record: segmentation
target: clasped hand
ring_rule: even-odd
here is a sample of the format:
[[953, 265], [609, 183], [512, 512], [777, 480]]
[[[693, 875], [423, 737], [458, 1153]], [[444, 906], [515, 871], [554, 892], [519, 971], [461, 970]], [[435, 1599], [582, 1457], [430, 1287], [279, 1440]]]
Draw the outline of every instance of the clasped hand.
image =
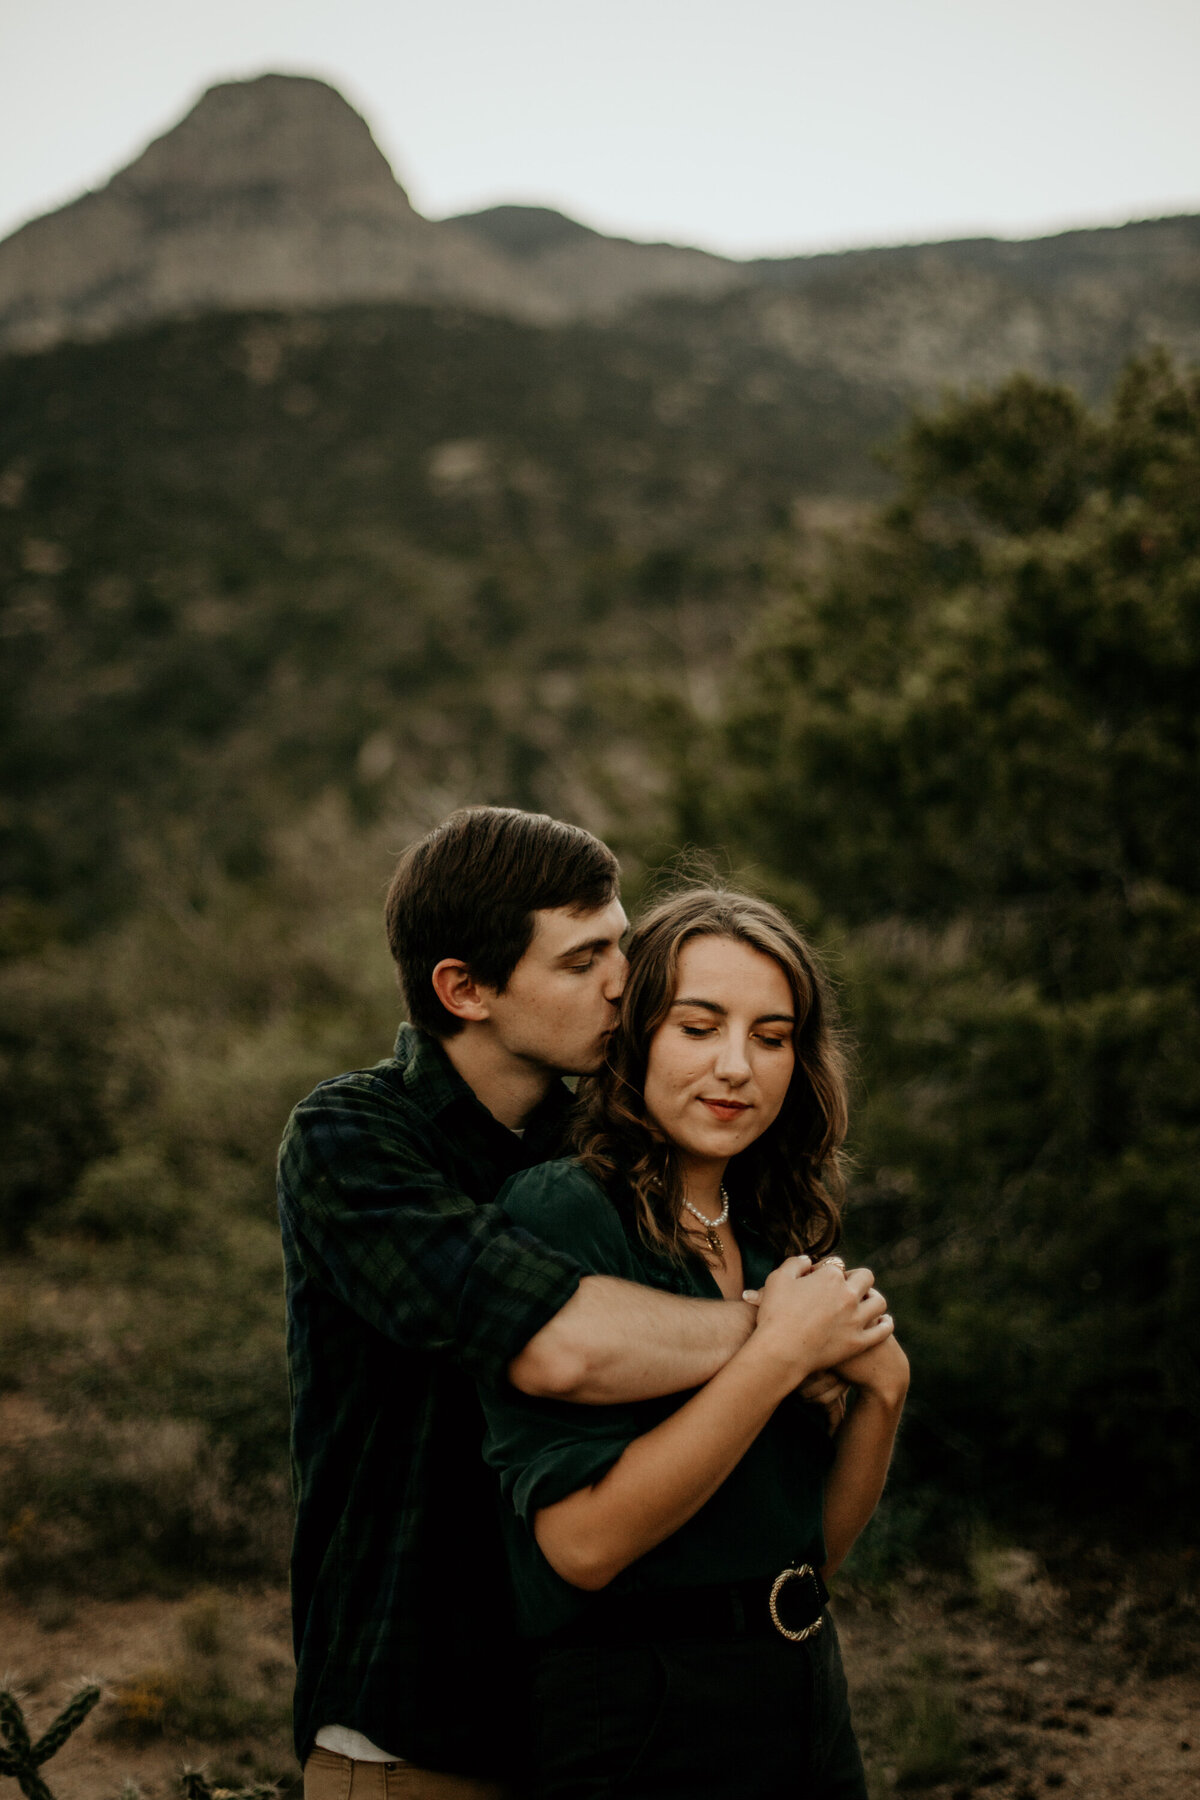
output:
[[747, 1290], [743, 1297], [758, 1308], [757, 1329], [792, 1335], [800, 1360], [812, 1371], [796, 1386], [799, 1397], [826, 1410], [831, 1434], [845, 1417], [845, 1400], [852, 1386], [889, 1395], [892, 1389], [907, 1385], [907, 1360], [894, 1337], [894, 1322], [868, 1268], [847, 1271], [841, 1257], [829, 1257], [815, 1263], [808, 1255], [789, 1258], [774, 1271], [761, 1290]]

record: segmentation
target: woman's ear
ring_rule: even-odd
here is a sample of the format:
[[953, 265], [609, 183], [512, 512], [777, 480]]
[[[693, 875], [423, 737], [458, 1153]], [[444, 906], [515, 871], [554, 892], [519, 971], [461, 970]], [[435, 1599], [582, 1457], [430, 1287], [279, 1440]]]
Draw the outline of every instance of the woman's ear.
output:
[[477, 1022], [487, 1019], [490, 1015], [486, 997], [487, 990], [475, 980], [467, 964], [457, 959], [447, 958], [439, 962], [432, 972], [431, 980], [435, 994], [446, 1011], [463, 1022]]

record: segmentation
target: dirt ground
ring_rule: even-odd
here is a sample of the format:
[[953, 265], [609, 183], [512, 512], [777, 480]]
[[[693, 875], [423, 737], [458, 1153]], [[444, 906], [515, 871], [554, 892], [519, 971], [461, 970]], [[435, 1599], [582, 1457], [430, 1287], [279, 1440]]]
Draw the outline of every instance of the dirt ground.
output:
[[[102, 1684], [105, 1699], [41, 1772], [57, 1800], [117, 1800], [129, 1783], [144, 1800], [174, 1800], [183, 1768], [203, 1768], [218, 1786], [237, 1787], [265, 1780], [291, 1785], [297, 1777], [288, 1728], [291, 1662], [288, 1602], [284, 1594], [202, 1596], [205, 1609], [215, 1601], [224, 1629], [198, 1658], [187, 1628], [196, 1615], [196, 1597], [176, 1602], [150, 1598], [119, 1602], [54, 1600], [30, 1607], [0, 1601], [0, 1681], [17, 1691], [32, 1731], [44, 1730], [67, 1699], [88, 1680]], [[203, 1703], [194, 1709], [202, 1734], [173, 1725], [167, 1705], [174, 1685], [198, 1674]], [[221, 1712], [250, 1693], [258, 1700], [252, 1730], [221, 1731]], [[16, 1785], [0, 1777], [0, 1800], [19, 1800]]]
[[[972, 1591], [936, 1574], [919, 1574], [885, 1593], [842, 1592], [836, 1611], [874, 1797], [917, 1792], [933, 1800], [1025, 1800], [1074, 1795], [1093, 1800], [1181, 1800], [1200, 1793], [1200, 1675], [1196, 1608], [1177, 1572], [1165, 1567], [1133, 1583], [1104, 1575], [1068, 1589], [1031, 1558]], [[169, 1800], [184, 1766], [206, 1768], [215, 1786], [231, 1788], [274, 1779], [285, 1792], [296, 1782], [286, 1723], [290, 1678], [286, 1595], [209, 1593], [180, 1600], [0, 1602], [0, 1672], [19, 1692], [34, 1731], [44, 1728], [86, 1677], [105, 1685], [103, 1703], [42, 1771], [58, 1800]], [[16, 1784], [0, 1776], [0, 1800], [17, 1800]]]
[[[1093, 1800], [1177, 1800], [1200, 1795], [1200, 1667], [1189, 1644], [1178, 1658], [1140, 1654], [1112, 1633], [1072, 1629], [1069, 1617], [1033, 1622], [946, 1607], [943, 1594], [918, 1591], [887, 1605], [841, 1606], [838, 1615], [844, 1657], [874, 1800], [897, 1791], [918, 1792], [929, 1800], [962, 1800], [985, 1793], [992, 1800], [1029, 1800], [1074, 1795]], [[931, 1693], [957, 1723], [957, 1744], [950, 1747], [944, 1779], [936, 1780], [937, 1730], [928, 1733], [924, 1774], [920, 1767], [920, 1731], [908, 1732], [909, 1767], [905, 1769], [905, 1723], [928, 1711]]]

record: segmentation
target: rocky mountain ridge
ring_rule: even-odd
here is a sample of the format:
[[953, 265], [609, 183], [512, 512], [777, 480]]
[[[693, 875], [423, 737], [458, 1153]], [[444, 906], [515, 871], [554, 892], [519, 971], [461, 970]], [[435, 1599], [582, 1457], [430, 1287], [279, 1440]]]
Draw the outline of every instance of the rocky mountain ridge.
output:
[[552, 327], [583, 318], [641, 329], [686, 331], [724, 364], [766, 351], [848, 380], [882, 384], [906, 401], [933, 395], [943, 383], [990, 382], [1020, 366], [1098, 393], [1129, 354], [1160, 342], [1188, 360], [1200, 358], [1200, 217], [1179, 217], [1014, 243], [987, 239], [740, 262], [684, 246], [609, 237], [549, 208], [508, 205], [434, 222], [415, 211], [363, 120], [333, 88], [314, 78], [267, 75], [211, 87], [189, 114], [104, 187], [26, 225], [0, 244], [0, 349], [22, 351], [130, 331], [162, 319], [242, 310], [320, 311], [352, 304], [404, 301], [455, 307]]
[[42, 348], [61, 340], [103, 337], [163, 318], [260, 307], [321, 308], [357, 301], [411, 299], [472, 304], [522, 318], [553, 316], [520, 272], [473, 234], [425, 219], [414, 210], [361, 117], [327, 84], [308, 78], [268, 75], [211, 87], [187, 116], [100, 189], [24, 226], [0, 245], [0, 345], [19, 350]]

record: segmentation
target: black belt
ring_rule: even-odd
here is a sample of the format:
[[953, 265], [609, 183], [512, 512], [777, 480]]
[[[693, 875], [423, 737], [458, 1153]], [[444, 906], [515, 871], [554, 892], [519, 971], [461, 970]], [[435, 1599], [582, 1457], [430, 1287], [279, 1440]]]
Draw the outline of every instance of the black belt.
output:
[[804, 1563], [776, 1576], [708, 1586], [621, 1593], [604, 1592], [589, 1598], [585, 1613], [544, 1640], [547, 1645], [613, 1645], [682, 1639], [718, 1639], [781, 1636], [799, 1643], [819, 1632], [829, 1594], [820, 1572]]

